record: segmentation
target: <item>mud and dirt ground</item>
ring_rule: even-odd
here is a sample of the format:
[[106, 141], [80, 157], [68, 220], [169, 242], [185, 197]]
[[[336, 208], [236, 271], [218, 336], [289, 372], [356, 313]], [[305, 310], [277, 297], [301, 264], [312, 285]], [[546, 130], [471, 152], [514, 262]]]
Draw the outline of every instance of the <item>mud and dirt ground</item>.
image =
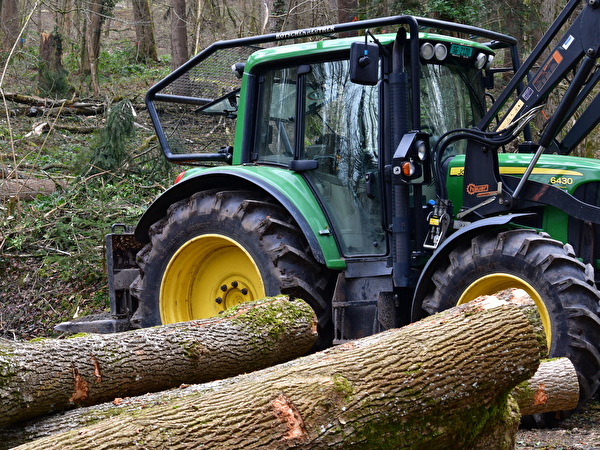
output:
[[545, 449], [568, 450], [595, 450], [600, 449], [600, 400], [595, 400], [589, 402], [579, 411], [560, 423], [557, 427], [546, 429], [521, 429], [517, 436], [516, 449]]

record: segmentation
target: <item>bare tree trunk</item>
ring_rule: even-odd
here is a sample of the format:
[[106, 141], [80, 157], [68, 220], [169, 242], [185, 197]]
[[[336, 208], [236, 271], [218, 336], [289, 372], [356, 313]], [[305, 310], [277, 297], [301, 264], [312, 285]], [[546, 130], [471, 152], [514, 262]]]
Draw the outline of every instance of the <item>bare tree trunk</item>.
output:
[[136, 34], [138, 54], [138, 56], [144, 60], [158, 60], [157, 52], [154, 34], [154, 24], [151, 13], [149, 0], [132, 0]]
[[539, 363], [539, 345], [530, 322], [516, 307], [496, 300], [465, 304], [406, 327], [355, 341], [272, 368], [213, 384], [202, 390], [168, 402], [151, 405], [132, 414], [123, 411], [112, 419], [104, 420], [81, 429], [36, 441], [19, 448], [98, 448], [109, 444], [115, 448], [131, 446], [141, 442], [147, 447], [192, 448], [374, 448], [513, 448], [519, 419], [518, 409], [508, 394], [514, 386], [533, 375]]
[[85, 77], [90, 77], [90, 84], [95, 96], [99, 95], [99, 87], [97, 77], [98, 61], [100, 53], [100, 47], [102, 28], [105, 18], [109, 11], [107, 11], [103, 0], [92, 0], [88, 3], [88, 7], [85, 12], [85, 41], [82, 47], [82, 56], [81, 61], [82, 75]]
[[71, 408], [75, 405], [95, 404], [123, 397], [172, 388], [184, 383], [204, 382], [266, 367], [306, 353], [316, 341], [316, 319], [313, 311], [304, 301], [289, 302], [286, 297], [276, 297], [254, 305], [250, 303], [239, 306], [214, 319], [157, 327], [110, 335], [93, 335], [62, 340], [48, 340], [32, 343], [15, 343], [3, 340], [0, 345], [0, 427], [37, 416]]
[[0, 7], [0, 38], [2, 43], [1, 46], [2, 50], [6, 51], [10, 51], [18, 37], [20, 30], [20, 20], [18, 0], [2, 0]]
[[43, 62], [39, 64], [38, 73], [39, 71], [38, 86], [41, 92], [48, 96], [52, 95], [65, 96], [72, 90], [67, 79], [67, 73], [62, 64], [62, 37], [56, 28], [52, 33], [40, 33], [40, 57]]
[[60, 35], [52, 33], [41, 33], [40, 38], [40, 57], [45, 63], [48, 69], [53, 72], [59, 71], [63, 70], [62, 61], [62, 41]]
[[189, 59], [188, 51], [187, 28], [186, 0], [172, 0], [171, 5], [172, 9], [171, 14], [171, 64], [173, 69], [177, 68]]

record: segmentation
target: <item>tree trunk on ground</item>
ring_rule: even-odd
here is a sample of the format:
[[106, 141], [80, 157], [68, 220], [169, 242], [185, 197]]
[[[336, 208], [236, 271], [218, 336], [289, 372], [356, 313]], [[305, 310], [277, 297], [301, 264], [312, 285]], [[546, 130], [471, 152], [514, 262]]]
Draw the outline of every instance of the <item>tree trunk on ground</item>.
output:
[[576, 408], [579, 401], [579, 385], [577, 373], [571, 361], [567, 358], [559, 358], [542, 362], [536, 374], [516, 387], [511, 394], [517, 402], [522, 415], [530, 415], [547, 412], [560, 411], [568, 411]]
[[124, 412], [114, 417], [80, 429], [33, 442], [21, 448], [100, 447], [110, 443], [114, 448], [132, 446], [142, 441], [146, 447], [209, 448], [383, 448], [491, 448], [513, 448], [519, 417], [517, 406], [508, 396], [512, 388], [533, 375], [539, 364], [539, 344], [529, 320], [514, 306], [500, 300], [487, 300], [468, 303], [402, 328], [385, 332], [304, 357], [288, 363], [214, 384], [198, 392], [193, 391], [179, 399], [148, 406], [132, 414]]
[[154, 24], [151, 13], [150, 4], [148, 0], [133, 0], [133, 11], [135, 26], [137, 44], [138, 56], [144, 60], [158, 61], [157, 51], [154, 34]]
[[[73, 409], [61, 413], [42, 417], [4, 429], [0, 428], [0, 449], [11, 448], [24, 443], [56, 434], [78, 429], [104, 419], [125, 414], [129, 415], [153, 405], [165, 405], [189, 395], [210, 392], [231, 381], [221, 380], [216, 382], [194, 385], [183, 385], [178, 388], [155, 393], [150, 393], [135, 397], [118, 398], [111, 402], [92, 406]], [[555, 411], [559, 408], [569, 410], [575, 407], [577, 394], [577, 378], [565, 380], [572, 388], [564, 386], [564, 382], [559, 385], [560, 379], [548, 380], [547, 375], [562, 376], [555, 369], [550, 366], [561, 360], [560, 364], [567, 364], [564, 357], [557, 360], [543, 361], [532, 378], [519, 384], [510, 394], [510, 398], [518, 404], [520, 414], [534, 414]], [[557, 394], [564, 398], [563, 393], [569, 390], [576, 396], [559, 403], [552, 397]], [[552, 388], [540, 387], [540, 382], [551, 384]], [[507, 433], [511, 432], [513, 424], [508, 424]], [[495, 448], [495, 444], [491, 443], [490, 448]], [[494, 425], [500, 428], [500, 423]], [[534, 391], [532, 385], [536, 386]]]
[[57, 183], [50, 179], [20, 178], [15, 179], [7, 178], [5, 179], [0, 177], [0, 201], [5, 201], [12, 197], [18, 198], [22, 200], [29, 200], [34, 198], [38, 195], [48, 195], [55, 191], [58, 183]]
[[303, 301], [288, 302], [287, 297], [276, 297], [255, 304], [244, 304], [213, 319], [150, 328], [109, 335], [90, 335], [62, 340], [46, 340], [30, 343], [0, 342], [0, 427], [34, 417], [71, 408], [75, 405], [89, 405], [124, 397], [173, 388], [183, 383], [200, 383], [270, 366], [306, 353], [316, 341], [316, 319], [311, 308]]

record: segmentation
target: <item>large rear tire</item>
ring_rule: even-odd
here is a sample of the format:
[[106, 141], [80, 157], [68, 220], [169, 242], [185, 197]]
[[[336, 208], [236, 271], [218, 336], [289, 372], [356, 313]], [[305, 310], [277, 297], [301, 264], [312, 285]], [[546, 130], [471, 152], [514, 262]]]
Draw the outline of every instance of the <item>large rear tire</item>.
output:
[[266, 296], [284, 294], [305, 300], [316, 311], [319, 328], [319, 339], [315, 347], [320, 348], [330, 345], [332, 334], [330, 301], [331, 273], [312, 257], [306, 239], [286, 210], [266, 197], [255, 192], [233, 190], [229, 191], [204, 191], [171, 206], [166, 216], [150, 228], [150, 242], [138, 253], [138, 263], [142, 273], [133, 284], [132, 290], [139, 301], [139, 307], [132, 320], [135, 325], [144, 327], [211, 317], [228, 308], [243, 302], [256, 300]]
[[600, 379], [600, 344], [599, 291], [595, 288], [592, 268], [576, 259], [571, 246], [563, 244], [535, 231], [521, 229], [497, 233], [489, 232], [461, 244], [448, 255], [447, 263], [440, 266], [431, 279], [430, 288], [424, 298], [415, 300], [412, 312], [412, 321], [472, 300], [480, 295], [490, 295], [507, 288], [516, 287], [526, 290], [535, 302], [543, 324], [549, 346], [549, 357], [569, 357], [577, 370], [580, 384], [580, 402], [587, 400], [597, 390]]

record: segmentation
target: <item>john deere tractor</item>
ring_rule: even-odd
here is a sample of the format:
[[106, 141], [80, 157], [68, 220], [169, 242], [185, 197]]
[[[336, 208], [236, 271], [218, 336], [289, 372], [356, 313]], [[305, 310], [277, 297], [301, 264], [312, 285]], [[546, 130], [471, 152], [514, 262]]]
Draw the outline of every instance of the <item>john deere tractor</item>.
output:
[[[309, 302], [319, 318], [319, 347], [337, 344], [406, 324], [477, 297], [514, 287], [525, 290], [534, 301], [543, 323], [551, 356], [569, 356], [579, 373], [582, 400], [592, 395], [600, 383], [600, 314], [598, 284], [600, 269], [600, 161], [568, 155], [600, 122], [599, 76], [600, 10], [597, 0], [572, 0], [523, 64], [513, 37], [476, 27], [405, 15], [216, 42], [152, 87], [145, 101], [166, 159], [188, 167], [169, 188], [150, 205], [133, 230], [119, 224], [107, 238], [112, 318], [104, 321], [62, 325], [62, 329], [110, 332], [214, 316], [230, 306], [282, 293]], [[535, 134], [531, 130], [532, 119], [544, 113], [548, 118]], [[558, 99], [556, 108], [545, 106], [550, 95]]]

